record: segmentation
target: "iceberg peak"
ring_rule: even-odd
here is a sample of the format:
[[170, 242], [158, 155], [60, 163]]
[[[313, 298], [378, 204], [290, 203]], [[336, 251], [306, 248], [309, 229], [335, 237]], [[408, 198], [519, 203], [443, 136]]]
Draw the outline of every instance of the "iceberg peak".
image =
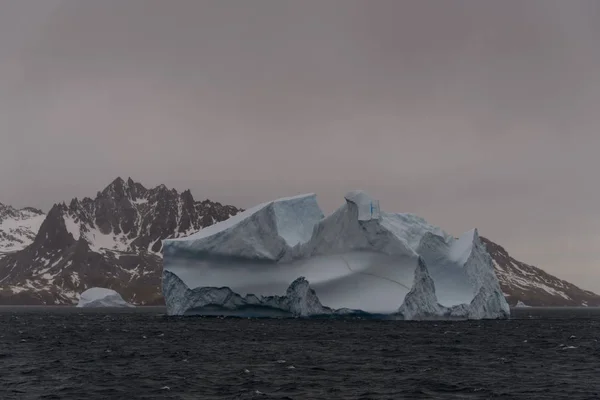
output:
[[452, 246], [449, 256], [452, 260], [462, 264], [466, 263], [473, 249], [474, 244], [479, 241], [479, 237], [477, 229], [473, 229], [466, 232], [457, 239]]
[[308, 281], [303, 277], [299, 277], [290, 285], [286, 292], [290, 312], [297, 316], [305, 316], [325, 314], [329, 311], [324, 308], [319, 300], [315, 291], [310, 286]]
[[113, 290], [108, 288], [92, 287], [81, 293], [77, 307], [116, 307], [134, 307], [133, 305], [128, 303], [122, 298], [120, 294]]
[[379, 202], [374, 199], [365, 192], [361, 190], [356, 190], [348, 192], [344, 197], [346, 201], [350, 204], [357, 208], [359, 221], [367, 221], [380, 218]]

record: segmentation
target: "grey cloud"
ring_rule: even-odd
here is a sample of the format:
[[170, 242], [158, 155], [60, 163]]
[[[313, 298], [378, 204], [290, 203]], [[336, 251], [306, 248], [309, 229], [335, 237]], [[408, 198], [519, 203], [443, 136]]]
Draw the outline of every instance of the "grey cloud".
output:
[[600, 3], [593, 0], [570, 1], [546, 0], [379, 1], [329, 0], [284, 1], [116, 0], [0, 0], [0, 185], [2, 202], [48, 208], [55, 202], [93, 194], [118, 175], [131, 176], [148, 185], [163, 183], [182, 189], [190, 187], [197, 198], [207, 197], [245, 207], [273, 197], [315, 191], [327, 212], [339, 204], [345, 191], [359, 187], [371, 191], [385, 210], [415, 212], [455, 234], [477, 225], [483, 234], [506, 246], [516, 257], [600, 292], [596, 253], [600, 191], [595, 183], [600, 144], [597, 117], [600, 100], [600, 46]]

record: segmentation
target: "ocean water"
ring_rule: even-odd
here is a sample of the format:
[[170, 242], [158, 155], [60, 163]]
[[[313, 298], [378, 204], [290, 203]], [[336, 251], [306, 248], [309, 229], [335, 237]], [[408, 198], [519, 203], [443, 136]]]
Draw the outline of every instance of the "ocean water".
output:
[[0, 399], [479, 399], [600, 399], [600, 310], [595, 308], [569, 309], [515, 309], [511, 321], [405, 322], [360, 320], [275, 320], [165, 316], [162, 308], [140, 308], [133, 310], [87, 310], [59, 307], [0, 307]]

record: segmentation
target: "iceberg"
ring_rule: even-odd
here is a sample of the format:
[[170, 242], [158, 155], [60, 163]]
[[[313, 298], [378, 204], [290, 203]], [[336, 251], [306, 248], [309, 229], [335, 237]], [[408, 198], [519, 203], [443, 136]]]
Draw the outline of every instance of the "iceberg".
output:
[[135, 307], [128, 303], [114, 290], [105, 288], [94, 287], [89, 289], [88, 289], [81, 294], [77, 307]]
[[228, 315], [248, 317], [303, 317], [355, 315], [404, 320], [433, 319], [486, 319], [509, 318], [510, 310], [494, 272], [492, 261], [475, 228], [456, 239], [414, 214], [385, 213], [381, 211], [378, 202], [362, 191], [353, 191], [345, 195], [345, 203], [330, 215], [325, 216], [318, 205], [315, 193], [284, 198], [261, 204], [185, 238], [163, 240], [163, 276], [162, 289], [169, 315]]

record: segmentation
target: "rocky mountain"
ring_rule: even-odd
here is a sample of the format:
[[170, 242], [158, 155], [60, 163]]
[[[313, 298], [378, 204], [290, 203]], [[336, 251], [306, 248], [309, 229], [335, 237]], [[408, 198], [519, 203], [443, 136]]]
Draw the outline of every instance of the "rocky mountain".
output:
[[488, 239], [481, 237], [493, 260], [496, 273], [505, 296], [510, 305], [514, 307], [520, 302], [528, 306], [600, 306], [600, 296], [592, 292], [580, 288], [568, 282], [547, 273], [541, 269], [521, 262], [511, 257], [504, 248]]
[[[93, 198], [73, 199], [69, 204], [63, 203], [54, 205], [47, 215], [33, 208], [18, 209], [0, 204], [0, 304], [76, 304], [80, 293], [91, 287], [106, 287], [117, 291], [128, 302], [140, 305], [162, 304], [161, 286], [162, 268], [161, 241], [166, 238], [183, 237], [238, 213], [241, 209], [208, 200], [195, 201], [189, 190], [180, 193], [163, 185], [150, 189], [130, 179], [126, 181], [118, 178]], [[600, 306], [600, 296], [551, 275], [538, 268], [516, 260], [502, 247], [488, 239], [481, 237], [493, 259], [496, 272], [502, 289], [510, 305], [515, 306], [519, 301], [530, 306]]]
[[30, 208], [16, 209], [10, 206], [0, 203], [0, 254], [4, 254], [20, 250], [32, 243], [45, 217], [44, 213], [38, 209]]
[[130, 179], [118, 178], [93, 198], [74, 199], [68, 204], [55, 204], [45, 217], [31, 243], [23, 249], [0, 257], [0, 304], [75, 304], [80, 293], [90, 287], [104, 287], [116, 290], [126, 301], [136, 304], [162, 304], [160, 289], [162, 268], [161, 243], [162, 239], [186, 236], [216, 222], [222, 221], [239, 212], [238, 208], [207, 200], [195, 201], [189, 190], [180, 193], [163, 185], [150, 189]]

